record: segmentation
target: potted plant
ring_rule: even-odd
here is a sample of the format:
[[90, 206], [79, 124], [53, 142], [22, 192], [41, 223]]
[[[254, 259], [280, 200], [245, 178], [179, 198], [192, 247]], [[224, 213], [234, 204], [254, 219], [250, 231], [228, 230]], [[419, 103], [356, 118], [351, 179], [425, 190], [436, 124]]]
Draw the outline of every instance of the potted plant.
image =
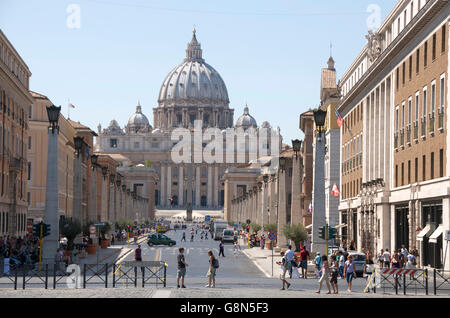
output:
[[286, 224], [283, 230], [283, 234], [289, 239], [293, 241], [295, 246], [295, 251], [298, 252], [300, 247], [300, 244], [308, 239], [308, 236], [306, 228], [301, 224], [294, 224], [292, 225]]
[[109, 222], [105, 222], [105, 225], [101, 227], [100, 228], [100, 235], [101, 239], [100, 242], [101, 248], [107, 248], [109, 244], [110, 240], [106, 238], [106, 234], [108, 234], [111, 228], [111, 224]]
[[89, 254], [96, 254], [97, 245], [92, 239], [90, 236], [90, 234], [89, 229], [92, 224], [93, 226], [93, 222], [89, 221], [87, 221], [83, 227], [83, 235], [88, 237], [87, 252]]
[[[267, 231], [267, 236], [266, 247], [267, 249], [271, 249], [271, 243], [269, 237], [269, 233], [276, 233], [277, 231], [277, 224], [268, 224], [264, 226], [265, 231]], [[273, 246], [276, 246], [276, 239], [273, 244]]]
[[71, 261], [73, 247], [74, 245], [74, 241], [78, 234], [82, 232], [81, 224], [78, 219], [67, 218], [63, 218], [60, 222], [60, 234], [67, 239], [67, 247], [65, 253], [65, 255], [69, 257]]

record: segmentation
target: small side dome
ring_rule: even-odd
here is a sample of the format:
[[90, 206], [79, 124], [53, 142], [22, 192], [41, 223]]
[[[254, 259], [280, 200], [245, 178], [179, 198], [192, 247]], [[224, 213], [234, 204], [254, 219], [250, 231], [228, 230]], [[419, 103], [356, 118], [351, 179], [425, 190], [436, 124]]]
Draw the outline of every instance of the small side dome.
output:
[[142, 133], [150, 132], [152, 128], [147, 117], [142, 113], [142, 108], [139, 102], [136, 108], [136, 111], [130, 118], [126, 127], [127, 134], [128, 133], [133, 133], [144, 132]]
[[263, 122], [261, 127], [264, 128], [268, 128], [266, 129], [272, 128], [269, 122], [267, 121], [265, 121]]
[[241, 127], [245, 129], [247, 129], [251, 127], [257, 128], [257, 124], [255, 119], [249, 114], [249, 110], [247, 104], [246, 107], [244, 109], [244, 113], [238, 119], [236, 123], [236, 127], [238, 128]]

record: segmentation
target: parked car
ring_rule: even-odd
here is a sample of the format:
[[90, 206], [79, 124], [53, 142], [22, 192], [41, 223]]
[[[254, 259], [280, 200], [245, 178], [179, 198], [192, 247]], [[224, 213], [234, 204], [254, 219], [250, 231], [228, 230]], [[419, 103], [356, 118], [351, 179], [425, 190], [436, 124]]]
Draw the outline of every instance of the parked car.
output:
[[222, 237], [224, 242], [234, 242], [234, 230], [232, 229], [224, 229], [223, 232]]
[[172, 246], [176, 245], [176, 241], [170, 238], [163, 234], [158, 233], [156, 234], [152, 234], [148, 236], [148, 240], [147, 242], [149, 246], [158, 245], [165, 245]]
[[362, 277], [363, 275], [365, 264], [366, 258], [364, 254], [362, 253], [351, 251], [349, 253], [353, 258], [354, 267], [354, 271], [356, 275]]

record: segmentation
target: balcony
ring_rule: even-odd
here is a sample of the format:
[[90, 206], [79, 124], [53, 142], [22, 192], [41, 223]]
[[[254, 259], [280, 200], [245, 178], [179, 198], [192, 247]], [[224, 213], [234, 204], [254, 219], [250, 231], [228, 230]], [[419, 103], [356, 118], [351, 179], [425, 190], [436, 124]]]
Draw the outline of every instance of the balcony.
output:
[[394, 149], [397, 150], [398, 148], [398, 132], [394, 133]]
[[438, 117], [438, 128], [440, 132], [443, 132], [444, 128], [444, 108], [442, 105], [440, 108], [439, 106]]
[[429, 114], [429, 124], [428, 129], [431, 136], [434, 136], [434, 132], [435, 126], [434, 128], [435, 120], [435, 115], [434, 111]]
[[425, 139], [426, 137], [426, 117], [424, 117], [426, 116], [422, 117], [421, 122], [421, 135], [422, 139]]
[[406, 135], [407, 145], [410, 146], [411, 146], [411, 125], [408, 125], [406, 131]]
[[417, 144], [418, 141], [418, 132], [419, 128], [418, 121], [415, 121], [414, 124], [414, 139]]

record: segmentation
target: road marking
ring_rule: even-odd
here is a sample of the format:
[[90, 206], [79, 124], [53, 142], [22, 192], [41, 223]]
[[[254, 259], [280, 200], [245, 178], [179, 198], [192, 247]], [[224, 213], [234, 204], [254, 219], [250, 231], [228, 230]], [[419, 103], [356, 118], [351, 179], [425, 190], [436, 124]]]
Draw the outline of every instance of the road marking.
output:
[[157, 290], [152, 297], [153, 298], [170, 298], [171, 291], [169, 290]]

